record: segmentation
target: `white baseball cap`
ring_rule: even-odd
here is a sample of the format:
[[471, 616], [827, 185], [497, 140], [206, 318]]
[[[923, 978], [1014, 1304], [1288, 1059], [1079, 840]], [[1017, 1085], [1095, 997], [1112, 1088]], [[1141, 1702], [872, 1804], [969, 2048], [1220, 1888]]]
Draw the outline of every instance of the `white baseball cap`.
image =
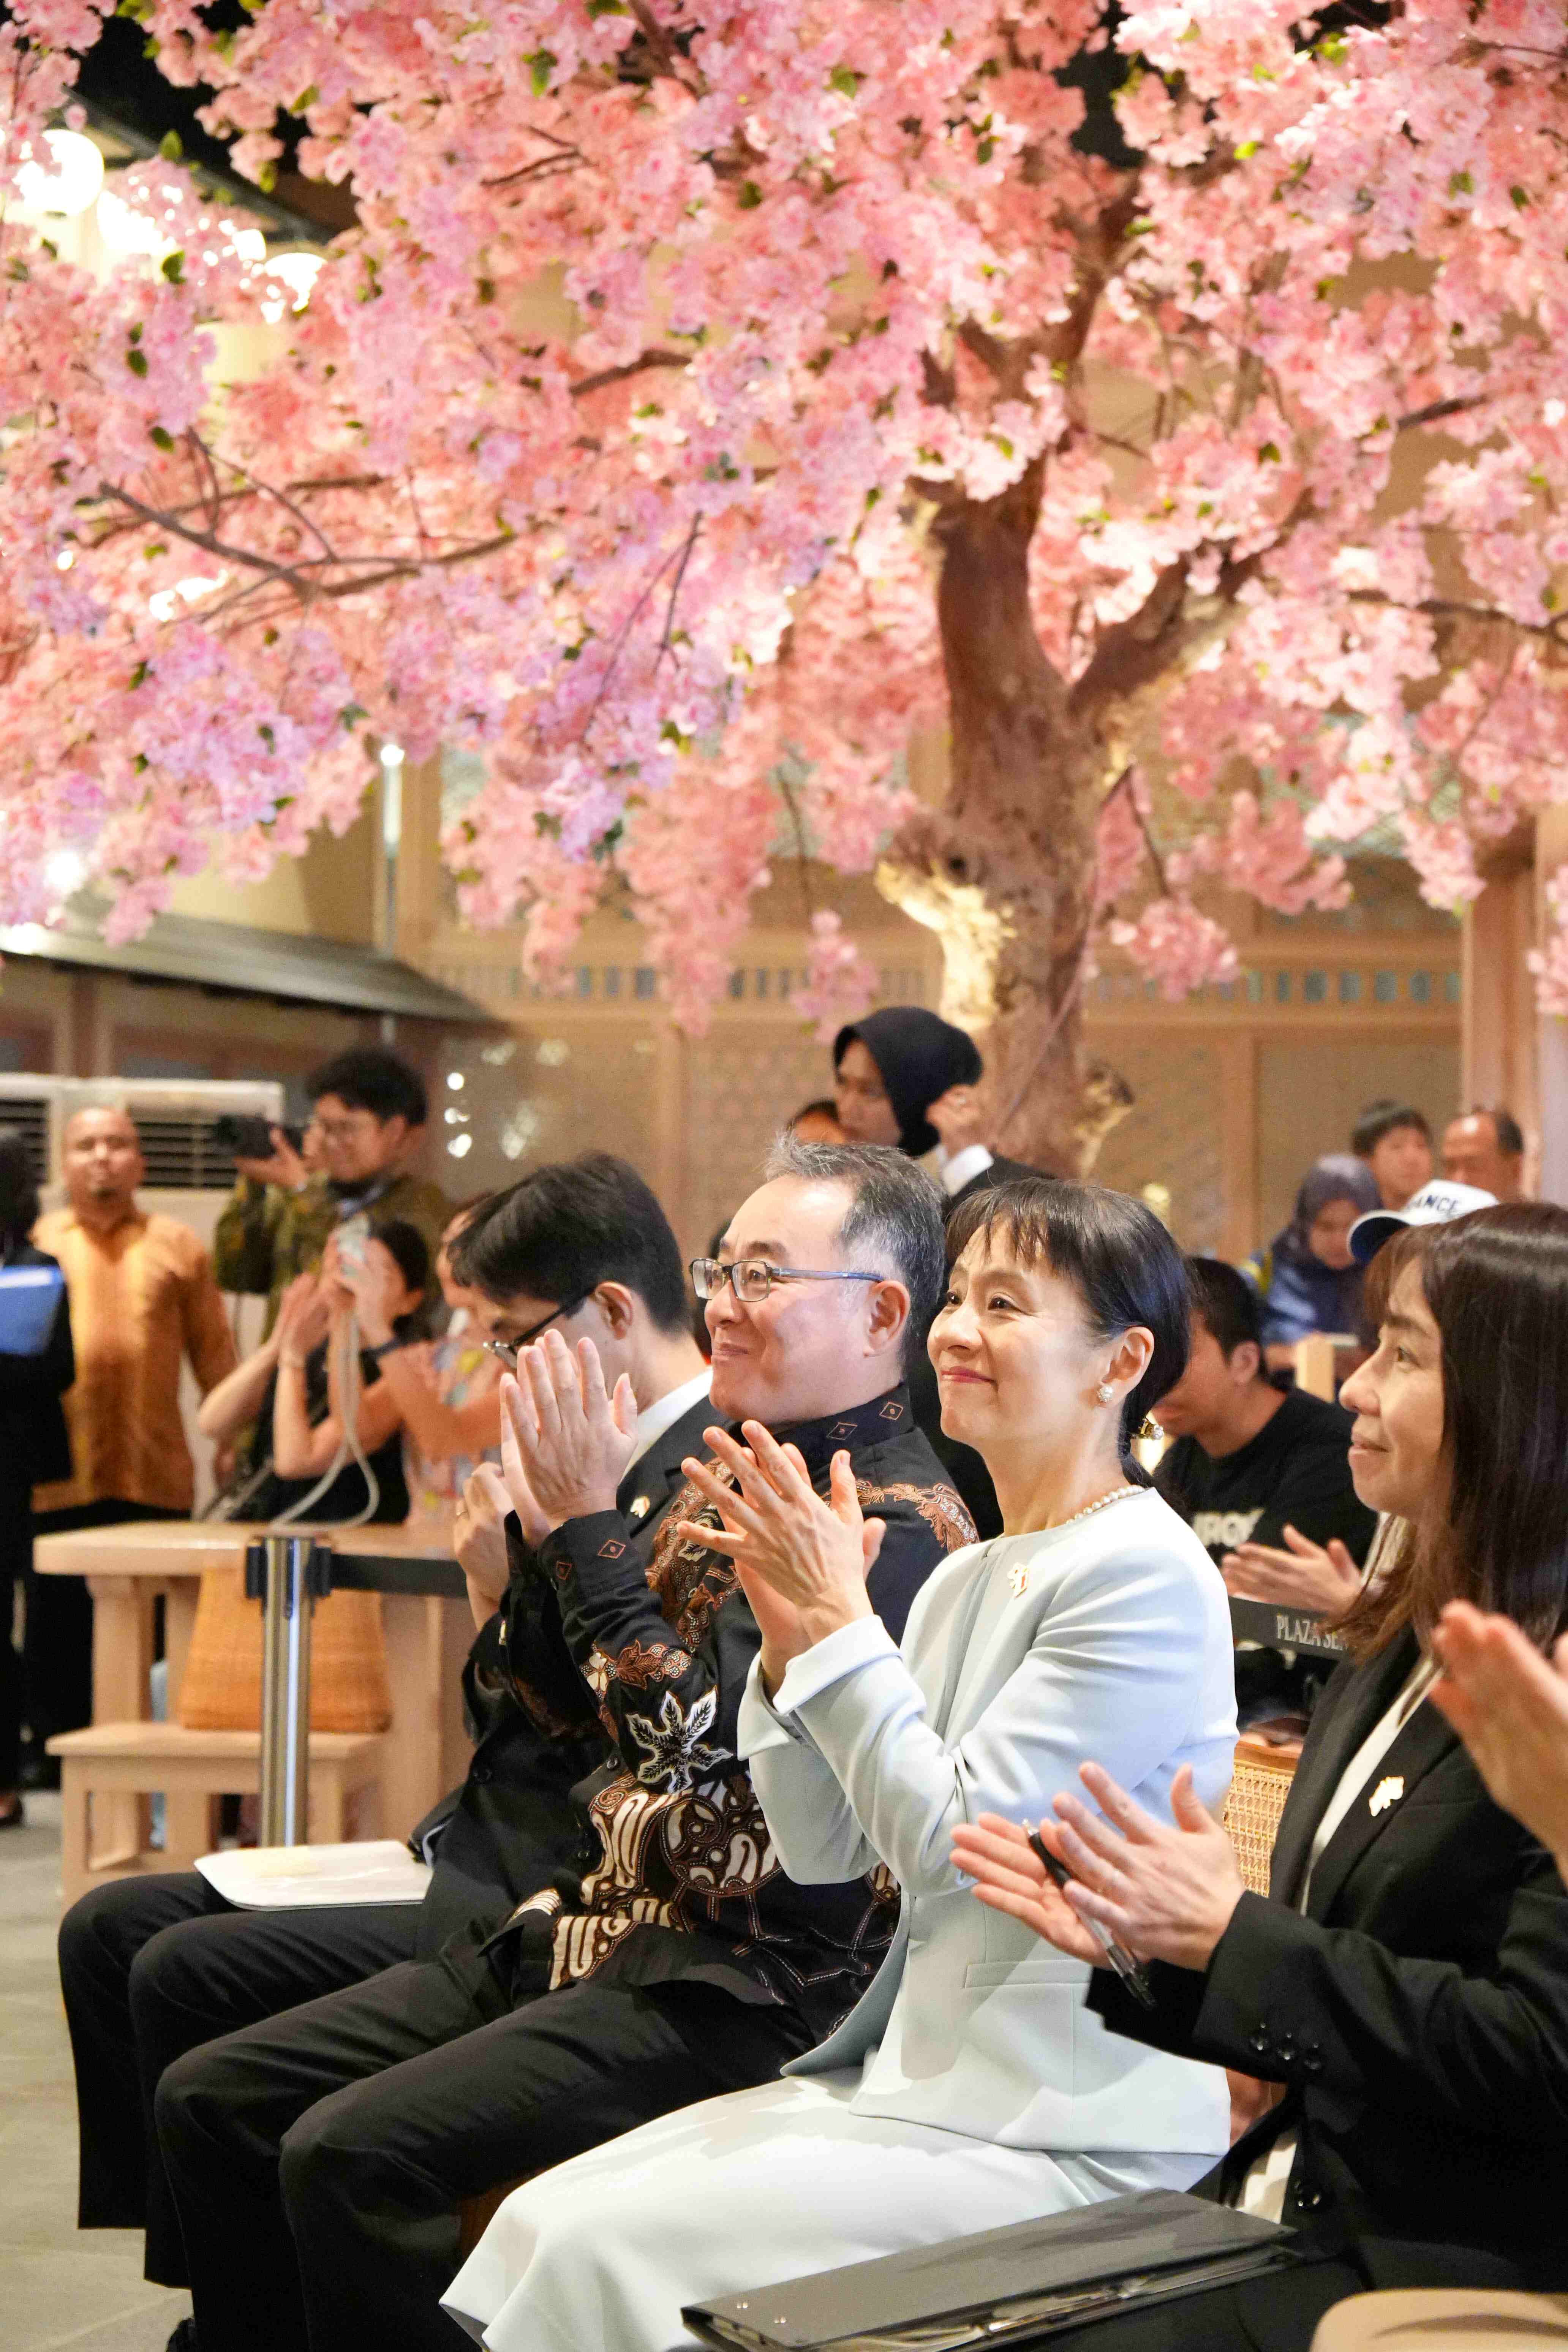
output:
[[1363, 1215], [1349, 1229], [1348, 1244], [1357, 1262], [1364, 1265], [1398, 1231], [1410, 1226], [1423, 1226], [1448, 1222], [1498, 1203], [1495, 1195], [1484, 1190], [1439, 1178], [1426, 1184], [1398, 1211], [1380, 1209]]

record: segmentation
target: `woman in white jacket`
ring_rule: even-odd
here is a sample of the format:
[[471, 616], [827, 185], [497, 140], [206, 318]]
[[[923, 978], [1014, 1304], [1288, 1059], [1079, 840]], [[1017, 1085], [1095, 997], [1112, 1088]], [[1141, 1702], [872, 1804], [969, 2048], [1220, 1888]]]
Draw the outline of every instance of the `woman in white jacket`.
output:
[[1138, 1202], [1098, 1187], [1033, 1180], [964, 1202], [950, 1227], [951, 1289], [930, 1336], [946, 1431], [983, 1454], [1004, 1513], [1004, 1535], [953, 1555], [916, 1600], [900, 1649], [868, 1609], [864, 1574], [879, 1541], [841, 1456], [828, 1506], [813, 1495], [803, 1464], [757, 1424], [708, 1437], [727, 1475], [685, 1465], [721, 1513], [731, 1550], [761, 1628], [762, 1647], [742, 1714], [742, 1742], [782, 1867], [802, 1883], [846, 1881], [880, 1862], [902, 1888], [901, 1926], [878, 1979], [837, 2030], [777, 2083], [685, 2109], [542, 2176], [510, 2197], [449, 2292], [446, 2306], [499, 2352], [661, 2352], [687, 2343], [682, 2305], [1148, 2187], [1187, 2188], [1227, 2145], [1224, 2074], [1110, 2035], [1085, 2005], [1088, 1967], [1047, 1949], [1019, 1922], [973, 1903], [950, 1856], [953, 1827], [986, 1811], [1033, 1821], [1092, 1757], [1157, 1810], [1184, 1763], [1205, 1802], [1217, 1807], [1230, 1775], [1236, 1728], [1227, 1602], [1206, 1553], [1135, 1468], [1131, 1437], [1185, 1364], [1189, 1307], [1181, 1258], [1162, 1225]]

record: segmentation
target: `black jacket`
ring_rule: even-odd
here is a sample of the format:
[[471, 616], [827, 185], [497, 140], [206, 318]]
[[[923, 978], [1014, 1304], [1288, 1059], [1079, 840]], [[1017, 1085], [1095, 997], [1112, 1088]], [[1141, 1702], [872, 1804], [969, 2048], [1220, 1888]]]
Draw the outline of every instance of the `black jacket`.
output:
[[[847, 2013], [879, 1966], [896, 1919], [896, 1893], [880, 1872], [840, 1886], [798, 1887], [784, 1874], [736, 1744], [738, 1709], [761, 1634], [727, 1556], [677, 1534], [677, 1521], [719, 1523], [699, 1490], [684, 1486], [658, 1527], [616, 1511], [570, 1520], [546, 1538], [540, 1560], [552, 1580], [565, 1646], [614, 1745], [613, 1761], [581, 1790], [591, 1861], [541, 1880], [508, 1927], [493, 1961], [519, 1996], [594, 1975], [646, 1984], [704, 1979], [744, 2001], [788, 2006], [814, 2042]], [[949, 1553], [973, 1538], [968, 1517], [913, 1423], [907, 1390], [898, 1389], [849, 1410], [774, 1433], [800, 1447], [819, 1492], [826, 1492], [833, 1453], [848, 1450], [864, 1511], [885, 1521], [886, 1535], [867, 1584], [873, 1605], [896, 1640], [922, 1582]]]
[[[68, 1295], [62, 1288], [44, 1350], [35, 1357], [0, 1353], [0, 1509], [10, 1518], [29, 1504], [32, 1486], [70, 1477], [72, 1466], [68, 1436], [60, 1398], [75, 1382], [75, 1367]], [[5, 1263], [12, 1266], [58, 1268], [56, 1259], [26, 1242], [17, 1244]]]
[[[514, 1517], [507, 1524], [513, 1577], [501, 1606], [475, 1638], [464, 1672], [465, 1703], [477, 1746], [466, 1780], [419, 1823], [409, 1842], [420, 1853], [434, 1840], [435, 1875], [425, 1898], [419, 1930], [419, 1954], [427, 1958], [459, 1930], [483, 1937], [503, 1922], [519, 1899], [563, 1871], [579, 1874], [591, 1858], [584, 1814], [571, 1791], [614, 1755], [595, 1706], [564, 1645], [552, 1583], [521, 1540]], [[701, 1433], [714, 1417], [703, 1398], [664, 1432], [622, 1481], [616, 1505], [647, 1544], [683, 1483], [680, 1465], [686, 1454], [704, 1451]]]
[[1313, 1869], [1306, 1916], [1295, 1910], [1315, 1831], [1347, 1763], [1397, 1695], [1417, 1655], [1408, 1633], [1368, 1664], [1338, 1668], [1316, 1711], [1273, 1849], [1271, 1898], [1245, 1894], [1205, 1973], [1155, 1966], [1156, 2014], [1140, 2010], [1108, 1973], [1093, 1976], [1089, 2000], [1115, 2031], [1289, 2086], [1282, 2103], [1247, 2132], [1199, 2188], [1228, 2200], [1247, 2170], [1283, 2131], [1300, 2132], [1283, 2215], [1319, 2251], [1354, 2246], [1377, 2284], [1500, 2283], [1499, 2261], [1527, 2285], [1568, 2287], [1568, 1895], [1548, 1853], [1492, 1801], [1458, 1737], [1432, 1705], [1419, 1706], [1374, 1769]]

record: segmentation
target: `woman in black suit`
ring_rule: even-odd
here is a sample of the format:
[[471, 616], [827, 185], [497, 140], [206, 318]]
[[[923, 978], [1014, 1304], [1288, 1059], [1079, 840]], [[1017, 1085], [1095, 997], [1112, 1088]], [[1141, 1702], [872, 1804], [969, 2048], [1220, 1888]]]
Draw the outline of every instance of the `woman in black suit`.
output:
[[[62, 1282], [42, 1351], [26, 1354], [0, 1352], [0, 1830], [22, 1825], [25, 1811], [17, 1790], [24, 1693], [22, 1664], [11, 1638], [16, 1584], [26, 1583], [32, 1559], [32, 1486], [70, 1476], [72, 1461], [60, 1398], [75, 1379], [68, 1297]], [[0, 1129], [0, 1270], [28, 1268], [58, 1269], [56, 1260], [33, 1247], [27, 1238], [40, 1206], [26, 1143], [14, 1129]]]
[[1097, 2352], [1183, 2345], [1304, 2352], [1324, 2308], [1367, 2285], [1568, 2285], [1568, 1892], [1547, 1849], [1492, 1801], [1457, 1733], [1427, 1696], [1438, 1671], [1430, 1649], [1440, 1612], [1455, 1599], [1508, 1616], [1542, 1650], [1568, 1628], [1568, 1212], [1538, 1203], [1503, 1206], [1399, 1237], [1373, 1264], [1379, 1348], [1342, 1392], [1355, 1417], [1350, 1463], [1361, 1499], [1407, 1522], [1393, 1563], [1342, 1622], [1353, 1657], [1337, 1671], [1315, 1715], [1273, 1849], [1269, 1898], [1244, 1892], [1227, 1839], [1178, 1776], [1170, 1823], [1149, 1818], [1092, 1765], [1082, 1775], [1097, 1810], [1067, 1794], [1039, 1832], [1079, 1882], [1059, 1895], [1014, 1825], [990, 1815], [955, 1832], [954, 1853], [984, 1902], [1025, 1918], [1058, 1948], [1099, 1958], [1085, 1921], [1098, 1921], [1149, 1962], [1154, 2010], [1140, 2008], [1114, 1977], [1097, 1970], [1089, 1999], [1116, 2032], [1250, 2074], [1279, 2089], [1199, 2191], [1292, 2224], [1304, 2262], [1284, 2273], [1157, 2310], [1101, 2322], [1083, 2340]]

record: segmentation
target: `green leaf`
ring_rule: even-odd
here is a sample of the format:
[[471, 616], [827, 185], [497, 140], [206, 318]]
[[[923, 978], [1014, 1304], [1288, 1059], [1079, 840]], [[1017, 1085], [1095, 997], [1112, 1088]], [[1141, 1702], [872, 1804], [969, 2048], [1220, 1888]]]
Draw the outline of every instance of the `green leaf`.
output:
[[14, 282], [27, 282], [30, 278], [30, 272], [26, 265], [18, 255], [13, 255], [6, 264], [6, 277]]
[[346, 731], [351, 731], [357, 723], [368, 717], [368, 709], [353, 701], [341, 708], [338, 715], [340, 723]]
[[270, 647], [279, 642], [279, 633], [276, 627], [268, 626], [264, 633], [262, 641], [264, 647]]
[[480, 277], [477, 282], [477, 299], [481, 306], [493, 303], [496, 299], [497, 289], [494, 280], [487, 277]]
[[749, 179], [742, 183], [737, 196], [737, 207], [742, 210], [749, 210], [758, 208], [763, 201], [763, 193], [760, 185], [754, 181]]
[[537, 96], [543, 95], [549, 89], [552, 73], [557, 62], [554, 54], [542, 47], [524, 57], [530, 68], [532, 92]]
[[145, 354], [133, 345], [128, 348], [124, 362], [132, 373], [140, 378], [145, 378], [149, 372], [149, 363]]
[[276, 749], [276, 739], [274, 730], [270, 725], [262, 722], [258, 728], [257, 732], [270, 752]]
[[304, 114], [310, 107], [319, 101], [321, 94], [318, 85], [312, 83], [299, 95], [287, 110], [296, 116]]
[[157, 447], [165, 452], [172, 451], [175, 446], [174, 437], [163, 425], [154, 425], [149, 429], [149, 437]]
[[1277, 444], [1270, 440], [1261, 445], [1258, 452], [1257, 460], [1259, 464], [1267, 462], [1278, 463], [1281, 461], [1281, 453]]
[[1234, 152], [1237, 160], [1247, 160], [1258, 152], [1260, 142], [1256, 139], [1252, 139], [1241, 142], [1237, 145]]
[[1448, 193], [1452, 195], [1467, 195], [1473, 193], [1473, 178], [1468, 171], [1460, 170], [1451, 173], [1448, 184]]
[[864, 79], [862, 75], [844, 66], [834, 68], [828, 78], [830, 87], [848, 99], [854, 99]]
[[131, 677], [129, 683], [129, 691], [136, 691], [151, 674], [151, 665], [144, 659], [137, 665]]
[[622, 0], [587, 0], [586, 13], [591, 21], [606, 16], [629, 14]]
[[172, 285], [183, 284], [183, 270], [184, 257], [183, 251], [177, 250], [164, 257], [160, 265], [161, 275]]
[[175, 163], [183, 160], [184, 152], [182, 141], [177, 131], [171, 128], [163, 136], [160, 142], [158, 152], [161, 157], [167, 162]]
[[256, 175], [256, 184], [262, 193], [270, 194], [276, 189], [278, 179], [278, 168], [276, 163], [269, 160], [261, 165]]
[[1516, 209], [1522, 210], [1530, 205], [1531, 200], [1527, 189], [1517, 184], [1510, 187], [1510, 199]]

